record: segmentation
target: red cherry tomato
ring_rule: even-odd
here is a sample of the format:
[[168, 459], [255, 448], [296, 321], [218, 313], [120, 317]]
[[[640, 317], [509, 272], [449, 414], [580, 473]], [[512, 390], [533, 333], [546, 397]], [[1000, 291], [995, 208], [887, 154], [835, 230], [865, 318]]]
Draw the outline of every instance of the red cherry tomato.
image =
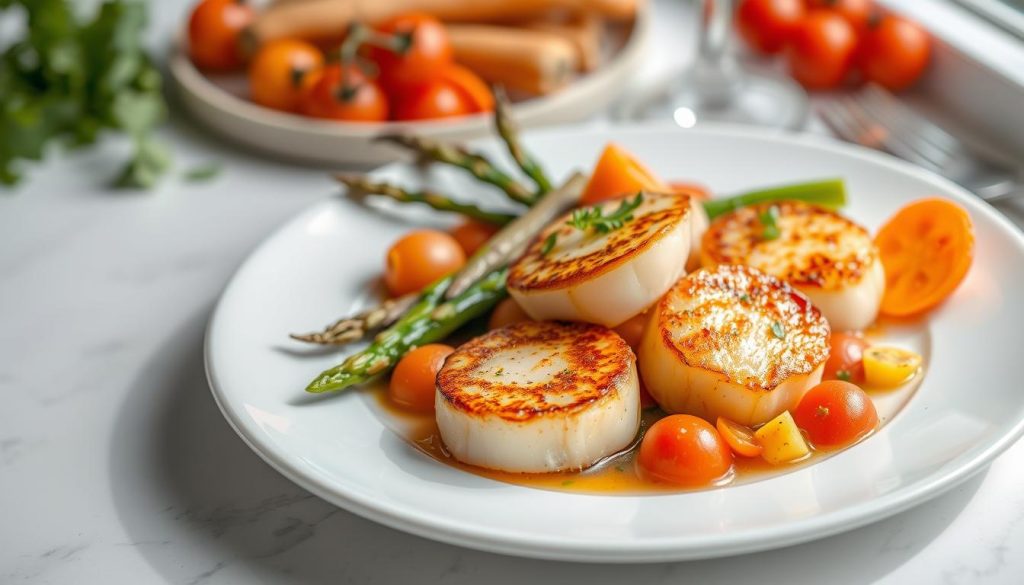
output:
[[871, 399], [865, 392], [855, 385], [844, 381], [834, 380], [820, 383], [806, 393], [792, 414], [797, 424], [807, 435], [814, 446], [820, 448], [838, 448], [852, 444], [875, 429], [878, 424], [877, 412]]
[[377, 122], [387, 120], [389, 108], [386, 96], [376, 82], [367, 78], [358, 67], [350, 66], [345, 68], [344, 75], [341, 65], [335, 64], [323, 68], [322, 73], [302, 99], [301, 109], [306, 115], [314, 117], [356, 122]]
[[467, 257], [471, 256], [499, 230], [499, 226], [492, 224], [469, 219], [453, 228], [449, 232], [456, 240], [463, 249]]
[[421, 229], [410, 232], [401, 238], [388, 250], [386, 258], [385, 283], [392, 296], [398, 296], [419, 290], [440, 278], [459, 270], [465, 264], [466, 258], [462, 248], [452, 236], [444, 232], [426, 229]]
[[736, 11], [736, 22], [740, 35], [750, 47], [764, 54], [776, 53], [782, 50], [794, 30], [806, 12], [803, 0], [743, 0]]
[[463, 93], [464, 98], [468, 101], [470, 108], [473, 112], [483, 112], [494, 111], [494, 96], [486, 82], [472, 71], [460, 65], [454, 63], [442, 69], [439, 77]]
[[875, 8], [872, 0], [809, 0], [809, 7], [813, 9], [821, 8], [833, 10], [845, 18], [856, 30], [860, 31], [865, 27]]
[[428, 344], [411, 351], [401, 358], [393, 371], [389, 385], [389, 396], [394, 403], [411, 410], [421, 412], [432, 412], [434, 408], [436, 378], [446, 359], [454, 350], [451, 346], [440, 344]]
[[787, 59], [791, 75], [804, 86], [810, 89], [829, 89], [840, 85], [847, 76], [851, 68], [857, 46], [857, 35], [852, 25], [844, 18], [837, 13], [825, 10], [813, 10], [803, 19], [795, 30], [787, 49]]
[[254, 102], [263, 106], [284, 111], [295, 111], [299, 108], [304, 95], [313, 85], [313, 74], [323, 67], [324, 55], [314, 46], [304, 41], [289, 39], [281, 39], [266, 43], [255, 55], [249, 67], [249, 79], [250, 93]]
[[659, 481], [692, 487], [709, 485], [725, 477], [731, 469], [733, 459], [731, 450], [713, 426], [705, 420], [691, 415], [675, 414], [663, 418], [650, 427], [645, 434], [639, 448], [638, 463], [643, 473]]
[[912, 85], [923, 75], [929, 61], [931, 50], [931, 42], [929, 34], [917, 23], [889, 13], [876, 21], [869, 21], [860, 50], [860, 66], [865, 78], [875, 82], [893, 91], [899, 91]]
[[432, 16], [421, 13], [406, 13], [390, 20], [377, 27], [378, 31], [392, 36], [397, 45], [394, 49], [375, 46], [371, 48], [370, 55], [380, 68], [380, 81], [391, 93], [403, 87], [421, 84], [436, 78], [440, 71], [452, 62], [452, 50], [447, 33], [442, 23]]
[[255, 19], [255, 11], [243, 0], [202, 0], [194, 9], [190, 15], [188, 32], [189, 38], [189, 54], [194, 64], [202, 69], [218, 71], [227, 71], [240, 68], [244, 62], [239, 44], [239, 36], [242, 30]]
[[832, 332], [830, 339], [830, 353], [825, 365], [823, 377], [827, 380], [836, 379], [857, 383], [862, 383], [864, 379], [863, 352], [871, 345], [862, 338], [851, 334]]

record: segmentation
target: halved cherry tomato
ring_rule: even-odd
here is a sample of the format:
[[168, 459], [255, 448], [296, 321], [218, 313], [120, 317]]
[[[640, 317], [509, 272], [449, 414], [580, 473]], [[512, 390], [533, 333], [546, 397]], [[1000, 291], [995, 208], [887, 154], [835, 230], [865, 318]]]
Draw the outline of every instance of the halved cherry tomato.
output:
[[530, 316], [511, 298], [507, 298], [498, 303], [492, 313], [488, 323], [488, 328], [492, 330], [501, 328], [513, 324], [532, 320]]
[[806, 393], [792, 414], [797, 424], [807, 435], [814, 446], [821, 448], [837, 448], [852, 444], [875, 429], [878, 424], [877, 412], [871, 398], [857, 386], [848, 382], [833, 380], [820, 383]]
[[641, 443], [637, 460], [642, 473], [656, 480], [691, 487], [709, 485], [725, 477], [731, 469], [733, 460], [732, 452], [714, 427], [705, 420], [691, 415], [675, 414], [659, 420], [647, 430]]
[[907, 88], [919, 79], [925, 71], [930, 57], [931, 41], [928, 32], [916, 23], [896, 15], [889, 14], [878, 19], [869, 21], [863, 38], [859, 56], [860, 66], [866, 79], [873, 81], [893, 91], [897, 91]]
[[740, 35], [750, 47], [764, 54], [776, 53], [782, 50], [797, 25], [804, 16], [806, 11], [803, 0], [743, 0], [737, 9], [736, 22]]
[[736, 455], [747, 457], [756, 457], [760, 455], [763, 449], [755, 437], [753, 429], [730, 420], [723, 417], [719, 417], [716, 422], [716, 428], [724, 440]]
[[304, 41], [289, 39], [281, 39], [272, 41], [261, 47], [254, 57], [248, 72], [250, 91], [253, 101], [266, 107], [286, 111], [297, 111], [300, 106], [304, 93], [312, 88], [310, 81], [315, 81], [310, 74], [318, 70], [323, 66], [324, 58], [320, 50], [311, 44]]
[[809, 0], [809, 7], [813, 9], [818, 8], [830, 9], [836, 12], [845, 18], [858, 31], [862, 30], [868, 22], [874, 10], [874, 5], [873, 0]]
[[886, 287], [880, 312], [893, 316], [908, 316], [921, 313], [936, 306], [952, 294], [965, 277], [973, 261], [974, 243], [973, 227], [968, 212], [955, 203], [941, 198], [930, 198], [914, 202], [903, 208], [884, 224], [875, 239], [886, 274]]
[[411, 410], [419, 412], [432, 412], [434, 408], [436, 377], [445, 360], [455, 350], [451, 346], [440, 344], [428, 344], [408, 352], [398, 363], [393, 371], [389, 385], [389, 397], [394, 403]]
[[641, 190], [664, 191], [668, 189], [667, 185], [655, 176], [652, 172], [629, 153], [616, 144], [610, 143], [604, 149], [593, 171], [581, 198], [581, 205], [589, 205], [610, 199], [632, 195]]
[[447, 33], [442, 23], [432, 16], [422, 13], [404, 13], [380, 25], [376, 30], [392, 36], [397, 42], [395, 49], [373, 46], [370, 51], [371, 58], [377, 63], [380, 69], [380, 83], [391, 92], [395, 92], [402, 88], [420, 84], [436, 79], [441, 70], [452, 62], [452, 50]]
[[844, 18], [837, 13], [826, 10], [812, 10], [799, 24], [794, 30], [786, 54], [790, 73], [796, 80], [809, 89], [828, 89], [836, 87], [847, 77], [853, 62], [857, 45], [857, 35], [853, 26]]
[[682, 181], [669, 181], [668, 186], [671, 191], [675, 193], [686, 194], [698, 201], [705, 201], [711, 198], [711, 192], [707, 187], [699, 183]]
[[823, 378], [827, 380], [834, 379], [857, 383], [863, 383], [865, 374], [863, 360], [864, 352], [870, 345], [867, 341], [857, 335], [838, 332], [833, 332], [830, 337], [830, 350], [829, 357], [825, 364]]
[[326, 66], [311, 88], [303, 96], [301, 103], [301, 111], [308, 116], [354, 122], [379, 122], [387, 119], [389, 107], [386, 96], [376, 82], [366, 77], [357, 66], [348, 66], [343, 70], [340, 64]]
[[244, 62], [239, 43], [239, 37], [242, 30], [255, 19], [255, 11], [244, 0], [202, 0], [193, 10], [190, 16], [188, 32], [189, 38], [189, 54], [192, 62], [202, 69], [220, 71], [227, 71], [240, 68]]
[[471, 256], [474, 253], [496, 233], [500, 228], [495, 225], [469, 219], [451, 229], [450, 233], [462, 247], [467, 257]]
[[638, 349], [642, 340], [648, 317], [647, 313], [640, 313], [612, 329], [636, 352]]
[[386, 259], [385, 284], [392, 295], [397, 296], [416, 291], [435, 281], [460, 269], [466, 262], [465, 254], [456, 240], [447, 233], [434, 230], [423, 229], [412, 231], [401, 238], [388, 250]]

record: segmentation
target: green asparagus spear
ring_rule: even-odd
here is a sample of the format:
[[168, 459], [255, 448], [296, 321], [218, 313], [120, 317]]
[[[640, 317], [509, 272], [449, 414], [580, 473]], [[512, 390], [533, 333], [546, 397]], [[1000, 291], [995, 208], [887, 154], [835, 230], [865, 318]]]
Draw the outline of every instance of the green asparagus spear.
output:
[[482, 155], [469, 151], [463, 147], [409, 134], [395, 134], [381, 137], [379, 140], [395, 144], [417, 153], [428, 159], [462, 168], [481, 181], [499, 187], [511, 200], [531, 206], [535, 200], [534, 194], [525, 186], [498, 168], [488, 159]]
[[516, 215], [487, 211], [471, 204], [457, 202], [439, 193], [424, 190], [420, 191], [410, 191], [398, 186], [388, 183], [374, 181], [362, 175], [353, 175], [337, 174], [335, 179], [345, 185], [358, 196], [373, 194], [385, 196], [403, 203], [420, 203], [425, 204], [439, 211], [458, 213], [471, 218], [498, 225], [503, 225], [515, 219]]
[[508, 269], [502, 268], [491, 273], [455, 298], [445, 302], [440, 302], [441, 297], [452, 280], [448, 277], [437, 282], [425, 291], [420, 301], [404, 316], [391, 327], [380, 333], [366, 349], [349, 357], [341, 364], [324, 372], [309, 384], [305, 390], [312, 393], [338, 391], [367, 381], [393, 368], [401, 357], [413, 348], [441, 340], [470, 320], [486, 312], [507, 295], [505, 284]]
[[843, 179], [832, 179], [819, 181], [793, 184], [747, 192], [728, 197], [703, 201], [703, 206], [709, 218], [713, 219], [718, 216], [749, 205], [790, 200], [795, 200], [815, 204], [832, 209], [837, 209], [846, 205], [845, 185]]
[[509, 112], [509, 101], [503, 89], [497, 86], [494, 90], [495, 98], [495, 121], [497, 132], [505, 143], [510, 154], [517, 164], [533, 181], [538, 188], [537, 198], [544, 195], [552, 189], [552, 184], [537, 161], [524, 150], [519, 140], [518, 130]]

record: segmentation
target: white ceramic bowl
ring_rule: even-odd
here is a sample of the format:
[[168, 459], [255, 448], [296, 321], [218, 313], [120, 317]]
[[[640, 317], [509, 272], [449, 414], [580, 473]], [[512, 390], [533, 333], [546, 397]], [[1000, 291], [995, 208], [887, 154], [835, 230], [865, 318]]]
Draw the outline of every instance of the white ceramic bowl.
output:
[[[181, 40], [173, 50], [168, 62], [171, 76], [186, 107], [206, 127], [230, 139], [255, 149], [292, 160], [333, 164], [380, 164], [396, 160], [401, 152], [392, 147], [374, 142], [376, 136], [407, 130], [428, 137], [459, 141], [486, 136], [492, 130], [492, 118], [488, 113], [447, 120], [366, 124], [325, 121], [265, 108], [243, 98], [246, 92], [245, 79], [238, 75], [207, 77], [192, 64]], [[631, 26], [621, 26], [622, 31], [611, 39], [612, 54], [607, 63], [556, 93], [519, 102], [513, 106], [514, 117], [522, 127], [529, 127], [579, 121], [603, 110], [626, 89], [629, 80], [643, 59], [649, 42], [650, 10], [641, 10]]]

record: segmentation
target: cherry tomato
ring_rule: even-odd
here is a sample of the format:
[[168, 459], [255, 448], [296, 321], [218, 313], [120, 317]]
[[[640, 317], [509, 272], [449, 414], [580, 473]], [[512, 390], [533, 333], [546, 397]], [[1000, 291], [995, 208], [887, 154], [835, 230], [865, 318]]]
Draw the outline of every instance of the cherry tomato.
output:
[[493, 311], [489, 320], [488, 327], [490, 330], [497, 329], [520, 322], [531, 321], [531, 317], [511, 298], [507, 298], [500, 302]]
[[471, 256], [474, 253], [496, 233], [500, 228], [495, 225], [474, 220], [467, 220], [450, 230], [450, 233], [461, 246], [467, 257]]
[[638, 462], [643, 473], [657, 480], [692, 487], [712, 484], [726, 476], [731, 469], [733, 457], [730, 449], [714, 427], [705, 420], [691, 415], [675, 414], [663, 418], [650, 427], [645, 434], [639, 449]]
[[825, 10], [812, 10], [800, 23], [795, 30], [787, 50], [787, 60], [791, 75], [805, 87], [811, 89], [827, 89], [836, 87], [846, 78], [851, 68], [857, 46], [857, 34], [853, 27], [847, 20], [837, 13]]
[[398, 296], [419, 290], [440, 278], [457, 271], [465, 264], [466, 256], [458, 242], [449, 234], [434, 230], [423, 229], [410, 232], [401, 238], [388, 250], [386, 259], [385, 284], [392, 295]]
[[404, 87], [401, 91], [395, 92], [396, 98], [394, 118], [398, 120], [415, 120], [432, 119], [459, 116], [493, 110], [494, 100], [490, 90], [482, 80], [470, 71], [460, 66], [450, 65], [438, 74], [437, 78], [417, 85]]
[[836, 379], [857, 383], [863, 383], [864, 376], [863, 353], [871, 345], [862, 338], [852, 334], [832, 332], [830, 339], [830, 350], [829, 357], [825, 364], [823, 377], [827, 380]]
[[743, 0], [736, 11], [736, 22], [740, 35], [750, 47], [762, 53], [769, 54], [781, 51], [806, 12], [803, 0]]
[[860, 52], [860, 66], [866, 79], [877, 83], [893, 91], [899, 91], [912, 85], [921, 77], [927, 66], [931, 51], [931, 41], [929, 35], [919, 24], [896, 15], [888, 14], [877, 20], [869, 21]]
[[873, 0], [808, 0], [809, 7], [813, 9], [821, 8], [833, 10], [845, 18], [856, 30], [861, 31], [866, 25], [874, 10], [874, 5]]
[[308, 116], [354, 122], [379, 122], [387, 119], [389, 107], [386, 96], [376, 82], [367, 78], [358, 67], [350, 66], [343, 69], [338, 63], [324, 68], [315, 82], [303, 96], [301, 102], [301, 110]]
[[428, 344], [408, 352], [397, 364], [392, 374], [389, 386], [389, 397], [395, 403], [408, 409], [420, 412], [433, 412], [435, 394], [436, 378], [445, 360], [454, 350], [451, 346], [440, 344]]
[[244, 62], [239, 43], [239, 36], [242, 30], [254, 20], [255, 13], [252, 7], [242, 0], [202, 0], [194, 9], [190, 15], [188, 32], [189, 38], [189, 52], [192, 62], [203, 70], [227, 71], [240, 68]]
[[300, 40], [280, 39], [268, 43], [259, 49], [249, 67], [249, 81], [251, 97], [256, 103], [270, 108], [287, 111], [297, 111], [303, 98], [303, 94], [310, 89], [311, 73], [320, 69], [324, 62], [323, 54], [313, 45]]
[[793, 412], [793, 417], [797, 424], [807, 435], [813, 445], [820, 448], [837, 448], [852, 444], [875, 429], [878, 423], [877, 413], [871, 398], [857, 386], [848, 382], [833, 380], [820, 383], [807, 392]]
[[635, 316], [612, 329], [636, 352], [639, 347], [641, 342], [648, 318], [647, 313], [642, 313]]
[[745, 457], [755, 457], [761, 454], [763, 449], [756, 439], [754, 430], [746, 426], [722, 417], [718, 417], [716, 424], [716, 428], [719, 432], [724, 440], [735, 454]]
[[389, 20], [378, 27], [378, 31], [392, 36], [398, 45], [394, 49], [375, 46], [371, 48], [370, 55], [380, 68], [380, 81], [391, 93], [403, 87], [421, 84], [436, 78], [439, 72], [452, 61], [452, 49], [445, 29], [442, 23], [432, 16], [421, 13], [406, 13]]
[[465, 67], [453, 63], [442, 69], [439, 77], [460, 91], [473, 112], [488, 112], [494, 110], [494, 96], [486, 82], [472, 71]]

